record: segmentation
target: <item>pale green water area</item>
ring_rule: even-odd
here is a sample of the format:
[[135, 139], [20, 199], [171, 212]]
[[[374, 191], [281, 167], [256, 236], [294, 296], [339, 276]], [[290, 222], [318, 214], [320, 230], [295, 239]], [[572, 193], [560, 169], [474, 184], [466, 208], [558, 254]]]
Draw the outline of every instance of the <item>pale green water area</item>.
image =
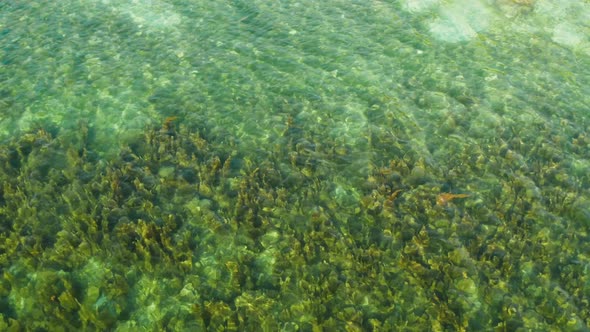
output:
[[321, 0], [71, 0], [45, 1], [3, 0], [0, 9], [0, 331], [590, 331], [590, 2], [586, 0]]

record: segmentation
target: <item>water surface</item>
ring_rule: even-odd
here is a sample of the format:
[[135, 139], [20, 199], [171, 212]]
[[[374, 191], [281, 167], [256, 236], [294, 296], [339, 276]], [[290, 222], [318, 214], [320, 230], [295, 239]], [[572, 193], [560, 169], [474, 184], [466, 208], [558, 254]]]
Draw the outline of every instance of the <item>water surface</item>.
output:
[[0, 192], [2, 326], [6, 328], [88, 330], [189, 329], [343, 330], [552, 329], [582, 330], [589, 324], [588, 231], [590, 224], [590, 25], [589, 1], [516, 0], [294, 1], [69, 1], [5, 1], [0, 4], [0, 175], [4, 184]]

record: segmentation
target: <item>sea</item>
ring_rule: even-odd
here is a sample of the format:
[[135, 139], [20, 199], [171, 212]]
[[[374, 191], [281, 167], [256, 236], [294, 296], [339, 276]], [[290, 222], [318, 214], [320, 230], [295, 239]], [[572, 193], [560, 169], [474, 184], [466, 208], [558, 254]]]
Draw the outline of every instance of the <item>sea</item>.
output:
[[84, 0], [2, 0], [0, 12], [0, 331], [590, 331], [590, 0]]

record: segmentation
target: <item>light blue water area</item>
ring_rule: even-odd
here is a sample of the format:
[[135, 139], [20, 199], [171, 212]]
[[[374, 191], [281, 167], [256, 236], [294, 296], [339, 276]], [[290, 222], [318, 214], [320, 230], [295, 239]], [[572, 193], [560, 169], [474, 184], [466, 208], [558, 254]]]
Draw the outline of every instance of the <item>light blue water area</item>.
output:
[[[66, 137], [86, 127], [89, 131], [88, 148], [107, 161], [151, 127], [159, 127], [169, 118], [237, 151], [248, 160], [260, 161], [287, 147], [311, 155], [328, 176], [328, 196], [334, 198], [343, 224], [358, 208], [378, 170], [401, 161], [408, 163], [408, 186], [399, 190], [408, 202], [422, 199], [414, 193], [425, 191], [429, 200], [444, 192], [468, 193], [468, 207], [492, 206], [509, 211], [526, 205], [526, 218], [534, 234], [576, 226], [585, 235], [590, 224], [590, 2], [582, 0], [411, 0], [389, 1], [294, 0], [278, 1], [248, 0], [67, 0], [59, 1], [0, 1], [0, 141], [41, 128]], [[579, 254], [586, 248], [575, 248], [571, 257], [580, 264], [590, 264], [590, 258]], [[289, 165], [290, 160], [276, 160], [277, 165]], [[403, 221], [414, 218], [408, 215], [397, 215]], [[510, 220], [511, 215], [493, 216]]]

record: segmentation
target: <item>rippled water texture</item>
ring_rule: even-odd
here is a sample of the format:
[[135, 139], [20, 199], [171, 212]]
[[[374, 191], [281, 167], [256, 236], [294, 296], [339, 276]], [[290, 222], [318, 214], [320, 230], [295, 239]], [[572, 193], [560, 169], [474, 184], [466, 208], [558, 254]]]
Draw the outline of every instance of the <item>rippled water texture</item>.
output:
[[586, 0], [485, 0], [315, 1], [62, 0], [58, 1], [0, 1], [0, 152], [2, 188], [0, 192], [1, 269], [0, 305], [3, 328], [49, 329], [53, 327], [128, 330], [176, 325], [176, 330], [204, 329], [331, 330], [394, 330], [413, 325], [418, 330], [542, 330], [567, 327], [580, 332], [590, 323], [590, 255], [590, 3]]

